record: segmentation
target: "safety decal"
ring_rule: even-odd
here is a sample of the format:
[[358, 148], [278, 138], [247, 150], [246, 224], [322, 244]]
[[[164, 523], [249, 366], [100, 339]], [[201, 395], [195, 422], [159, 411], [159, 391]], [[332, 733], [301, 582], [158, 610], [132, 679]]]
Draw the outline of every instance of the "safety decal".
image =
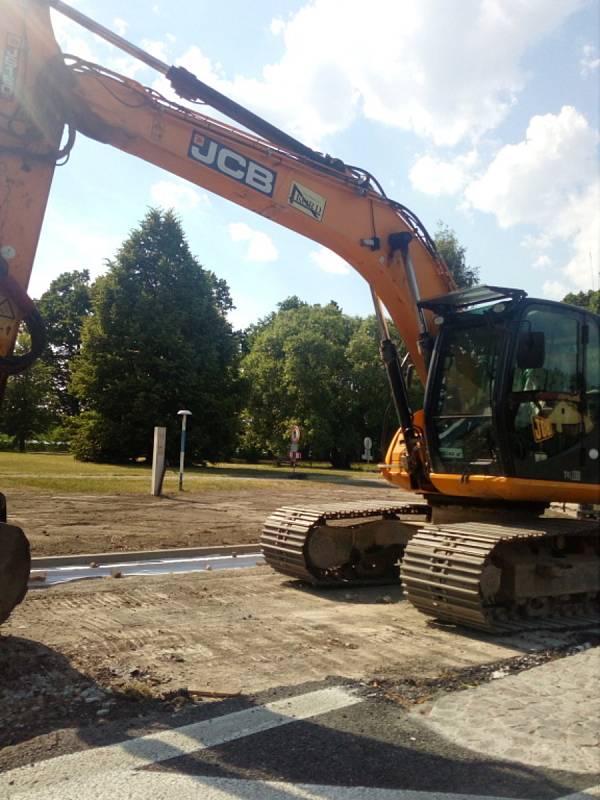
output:
[[16, 319], [15, 311], [9, 299], [5, 297], [0, 300], [0, 318], [5, 319], [12, 320]]
[[188, 153], [190, 158], [211, 168], [226, 176], [234, 179], [270, 197], [273, 193], [276, 177], [275, 172], [220, 143], [196, 131], [192, 136]]
[[21, 40], [18, 36], [9, 33], [6, 42], [0, 77], [0, 98], [7, 100], [11, 100], [15, 92], [21, 44]]
[[308, 188], [294, 181], [291, 185], [290, 192], [288, 198], [288, 203], [317, 221], [322, 221], [325, 209], [326, 199]]

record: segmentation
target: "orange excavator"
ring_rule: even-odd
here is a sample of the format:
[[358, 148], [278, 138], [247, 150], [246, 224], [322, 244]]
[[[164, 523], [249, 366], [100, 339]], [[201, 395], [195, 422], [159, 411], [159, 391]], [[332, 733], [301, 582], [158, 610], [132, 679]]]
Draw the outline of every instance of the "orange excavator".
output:
[[[380, 471], [388, 481], [418, 496], [418, 502], [283, 507], [266, 519], [261, 542], [267, 563], [283, 574], [319, 585], [356, 584], [402, 580], [409, 601], [431, 617], [489, 631], [587, 624], [598, 611], [600, 595], [600, 543], [594, 522], [544, 515], [550, 503], [597, 503], [599, 499], [600, 317], [568, 305], [528, 297], [524, 291], [489, 285], [458, 291], [427, 230], [408, 208], [388, 198], [371, 173], [313, 150], [198, 80], [184, 68], [168, 66], [58, 0], [0, 0], [0, 368], [3, 378], [28, 367], [43, 348], [43, 322], [26, 292], [55, 166], [70, 153], [78, 133], [145, 160], [332, 249], [358, 271], [370, 285], [381, 335], [381, 350], [399, 423]], [[60, 51], [51, 28], [51, 6], [166, 76], [179, 97], [212, 106], [244, 129], [235, 128], [176, 103], [124, 76]], [[5, 512], [0, 529], [0, 621], [26, 594], [30, 550], [22, 530], [6, 522]], [[426, 387], [423, 410], [410, 409], [404, 369], [389, 336], [385, 309], [399, 330], [415, 370]], [[30, 330], [31, 352], [12, 354], [18, 326], [22, 323]]]

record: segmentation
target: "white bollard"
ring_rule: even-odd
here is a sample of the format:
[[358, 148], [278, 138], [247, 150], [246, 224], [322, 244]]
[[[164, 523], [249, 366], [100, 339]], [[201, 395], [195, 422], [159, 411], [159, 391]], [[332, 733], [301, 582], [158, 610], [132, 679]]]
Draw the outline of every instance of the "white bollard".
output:
[[151, 494], [154, 496], [161, 496], [162, 492], [162, 487], [165, 469], [166, 427], [154, 427], [154, 434], [153, 458], [152, 467], [152, 487]]

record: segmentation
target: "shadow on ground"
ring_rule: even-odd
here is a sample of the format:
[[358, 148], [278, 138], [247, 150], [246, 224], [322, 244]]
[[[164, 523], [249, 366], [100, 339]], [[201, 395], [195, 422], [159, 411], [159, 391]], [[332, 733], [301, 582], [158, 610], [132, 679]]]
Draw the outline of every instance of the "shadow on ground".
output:
[[[484, 758], [424, 730], [419, 722], [390, 703], [372, 700], [369, 706], [357, 705], [341, 714], [334, 712], [316, 721], [303, 721], [183, 756], [173, 755], [171, 759], [147, 768], [152, 771], [171, 772], [193, 776], [200, 790], [207, 778], [233, 779], [237, 781], [266, 781], [344, 787], [365, 787], [377, 789], [422, 791], [466, 795], [484, 795], [542, 800], [561, 797], [590, 785], [595, 777], [556, 770], [540, 769], [513, 762]], [[256, 785], [232, 782], [227, 784], [227, 791], [241, 800], [257, 798]], [[286, 800], [292, 796], [284, 787], [261, 786], [261, 800]]]
[[[199, 732], [197, 751], [184, 753], [165, 743], [161, 762], [144, 769], [192, 776], [200, 791], [211, 778], [232, 779], [226, 789], [241, 800], [257, 798], [255, 780], [326, 785], [336, 787], [367, 787], [550, 800], [587, 788], [595, 776], [531, 767], [514, 762], [493, 760], [459, 747], [423, 728], [422, 723], [396, 703], [367, 690], [365, 701], [343, 712], [332, 712], [316, 721], [297, 722], [206, 749]], [[30, 640], [11, 636], [0, 638], [0, 698], [4, 724], [0, 745], [23, 745], [3, 750], [0, 769], [66, 751], [116, 742], [129, 753], [145, 752], [136, 740], [139, 735], [170, 729], [259, 705], [260, 700], [244, 696], [216, 703], [190, 704], [182, 708], [175, 698], [159, 700], [141, 696], [133, 690], [112, 692], [110, 721], [101, 721], [97, 711], [105, 707], [106, 699], [94, 699], [105, 691], [101, 685], [72, 667], [65, 655]], [[292, 795], [280, 786], [261, 787], [263, 800], [291, 800]], [[27, 753], [28, 740], [60, 729], [74, 729], [70, 739], [66, 733], [42, 744], [39, 739]], [[310, 684], [277, 690], [277, 695], [301, 694], [323, 685]], [[331, 678], [330, 684], [350, 683], [343, 678]], [[195, 734], [188, 730], [187, 736], [193, 740]]]
[[[151, 690], [144, 680], [145, 676], [135, 669], [119, 678], [122, 688], [114, 689], [115, 674], [106, 674], [106, 682], [99, 676], [99, 681], [75, 669], [65, 655], [38, 642], [15, 636], [0, 636], [0, 750], [9, 745], [17, 745], [40, 735], [64, 728], [96, 727], [105, 723], [105, 717], [110, 716], [111, 720], [166, 712], [171, 713], [193, 703], [193, 699], [183, 690], [169, 693], [161, 698], [152, 696]], [[5, 768], [0, 757], [0, 770]]]

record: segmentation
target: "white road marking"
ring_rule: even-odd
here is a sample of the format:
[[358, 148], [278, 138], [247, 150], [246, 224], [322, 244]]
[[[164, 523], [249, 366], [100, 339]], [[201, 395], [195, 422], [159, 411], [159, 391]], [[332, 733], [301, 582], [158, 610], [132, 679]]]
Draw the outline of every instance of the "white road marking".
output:
[[483, 796], [393, 789], [377, 789], [366, 787], [330, 786], [242, 780], [201, 776], [182, 775], [175, 772], [130, 772], [120, 771], [107, 776], [97, 775], [89, 779], [84, 776], [65, 785], [14, 795], [15, 800], [114, 800], [208, 800], [300, 800], [509, 800], [488, 795]]
[[[0, 798], [10, 800], [153, 800], [310, 800], [509, 800], [502, 797], [395, 789], [301, 784], [181, 774], [167, 766], [164, 770], [142, 771], [142, 767], [199, 751], [284, 725], [355, 705], [363, 700], [343, 687], [332, 687], [274, 702], [158, 733], [61, 756], [0, 774]], [[562, 797], [557, 800], [593, 800], [600, 797], [600, 785]]]
[[590, 787], [580, 792], [575, 793], [564, 796], [558, 799], [561, 800], [589, 800], [592, 798], [596, 798], [600, 797], [600, 785], [595, 785], [597, 786]]
[[[88, 780], [90, 793], [96, 785], [99, 791], [111, 780], [110, 773], [119, 772], [123, 787], [130, 781], [137, 781], [136, 769], [172, 758], [188, 754], [287, 724], [351, 706], [361, 702], [362, 698], [341, 687], [330, 687], [184, 726], [109, 745], [60, 756], [6, 772], [0, 776], [0, 798], [27, 797], [59, 798], [76, 797], [80, 800], [103, 796], [110, 798], [128, 796], [124, 794], [88, 794]], [[71, 794], [71, 784], [78, 793]], [[82, 782], [87, 784], [84, 792]]]

